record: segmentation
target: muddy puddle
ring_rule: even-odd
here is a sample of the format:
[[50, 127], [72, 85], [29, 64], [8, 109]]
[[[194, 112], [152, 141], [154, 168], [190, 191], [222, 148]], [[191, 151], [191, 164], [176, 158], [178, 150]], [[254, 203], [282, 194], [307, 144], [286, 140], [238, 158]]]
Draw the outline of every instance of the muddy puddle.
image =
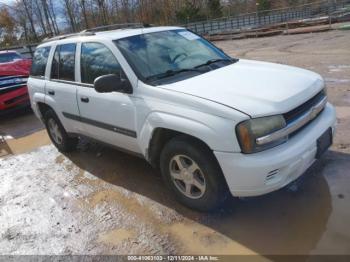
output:
[[31, 151], [41, 146], [47, 145], [51, 143], [42, 123], [39, 121], [29, 109], [26, 109], [6, 115], [0, 116], [0, 157], [8, 155], [12, 155], [19, 154]]
[[[142, 160], [110, 149], [102, 149], [102, 157], [95, 158], [101, 148], [95, 151], [93, 147], [86, 151], [74, 153], [66, 156], [62, 155], [52, 146], [45, 146], [33, 152], [0, 160], [1, 170], [0, 194], [2, 209], [13, 210], [8, 214], [0, 217], [0, 231], [12, 226], [10, 220], [5, 220], [15, 214], [20, 219], [15, 223], [18, 229], [24, 227], [33, 238], [28, 239], [20, 234], [17, 240], [0, 239], [0, 249], [10, 252], [13, 243], [24, 252], [30, 251], [29, 242], [53, 252], [64, 252], [48, 246], [42, 236], [50, 239], [49, 243], [63, 241], [61, 245], [67, 254], [79, 254], [83, 252], [91, 254], [101, 253], [106, 254], [176, 254], [307, 254], [317, 252], [320, 244], [330, 247], [342, 239], [327, 244], [328, 234], [333, 234], [334, 220], [334, 210], [344, 200], [332, 195], [329, 187], [334, 171], [327, 163], [334, 155], [329, 156], [325, 163], [313, 166], [295, 193], [284, 190], [262, 197], [238, 200], [233, 198], [227, 202], [223, 209], [213, 213], [202, 213], [193, 211], [177, 203], [164, 186], [157, 173]], [[334, 192], [340, 192], [346, 197], [347, 193], [341, 185], [333, 186]], [[25, 226], [29, 219], [31, 223], [39, 223], [37, 227]], [[84, 241], [84, 245], [73, 245], [77, 241]], [[336, 164], [345, 167], [346, 162], [340, 162]], [[338, 179], [343, 177], [341, 172], [337, 171]], [[348, 227], [344, 224], [343, 232], [348, 232]], [[21, 204], [21, 209], [16, 209], [17, 202]]]

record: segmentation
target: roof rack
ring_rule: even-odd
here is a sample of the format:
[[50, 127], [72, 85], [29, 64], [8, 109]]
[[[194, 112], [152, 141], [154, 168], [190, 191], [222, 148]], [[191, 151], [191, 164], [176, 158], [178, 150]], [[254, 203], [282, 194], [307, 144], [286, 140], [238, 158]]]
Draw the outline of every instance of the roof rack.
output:
[[100, 26], [94, 28], [90, 28], [83, 31], [82, 31], [83, 33], [88, 32], [95, 32], [112, 30], [123, 29], [131, 29], [148, 27], [151, 25], [140, 23], [124, 23], [120, 24], [115, 24]]
[[152, 26], [151, 24], [139, 23], [125, 23], [121, 24], [114, 24], [96, 27], [94, 28], [90, 28], [82, 31], [78, 33], [74, 33], [56, 36], [51, 38], [46, 38], [42, 41], [43, 43], [52, 41], [65, 39], [78, 36], [86, 36], [95, 35], [95, 32], [112, 30], [123, 29], [124, 29], [147, 28]]
[[94, 35], [94, 33], [92, 32], [87, 32], [83, 31], [78, 33], [73, 33], [69, 34], [61, 35], [50, 38], [46, 38], [42, 41], [43, 43], [52, 41], [65, 39], [78, 36], [87, 36]]

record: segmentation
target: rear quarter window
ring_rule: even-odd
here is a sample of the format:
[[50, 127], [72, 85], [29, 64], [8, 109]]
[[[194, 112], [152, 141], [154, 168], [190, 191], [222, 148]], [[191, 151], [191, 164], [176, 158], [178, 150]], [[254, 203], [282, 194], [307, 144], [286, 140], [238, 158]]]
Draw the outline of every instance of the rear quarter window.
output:
[[40, 77], [44, 77], [45, 75], [45, 71], [47, 63], [50, 50], [51, 47], [44, 47], [40, 48], [37, 48], [34, 54], [30, 75], [33, 76]]

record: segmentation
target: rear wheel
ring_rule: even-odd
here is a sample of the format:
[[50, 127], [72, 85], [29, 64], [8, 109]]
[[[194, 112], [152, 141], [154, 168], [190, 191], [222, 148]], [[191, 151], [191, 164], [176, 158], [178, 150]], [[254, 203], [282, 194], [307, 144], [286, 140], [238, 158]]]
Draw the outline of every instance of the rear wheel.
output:
[[166, 183], [175, 194], [176, 198], [182, 203], [192, 208], [203, 211], [207, 211], [214, 210], [221, 206], [229, 194], [227, 186], [221, 170], [213, 154], [210, 149], [198, 142], [186, 137], [176, 137], [167, 143], [162, 152], [160, 162], [162, 175]]
[[44, 120], [47, 131], [52, 142], [60, 152], [70, 152], [77, 148], [76, 147], [78, 142], [78, 138], [73, 138], [69, 137], [63, 126], [57, 116], [53, 110], [49, 110], [45, 112], [44, 116]]

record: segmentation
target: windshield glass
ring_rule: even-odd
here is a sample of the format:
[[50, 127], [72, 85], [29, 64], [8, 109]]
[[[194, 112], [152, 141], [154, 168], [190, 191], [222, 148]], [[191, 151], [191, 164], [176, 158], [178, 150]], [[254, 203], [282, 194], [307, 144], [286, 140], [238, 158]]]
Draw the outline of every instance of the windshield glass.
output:
[[232, 61], [227, 55], [204, 39], [193, 33], [184, 29], [176, 30], [164, 31], [132, 36], [114, 41], [140, 79], [145, 80], [156, 80], [160, 78], [172, 77], [177, 74], [182, 73], [189, 77], [203, 73], [216, 68], [202, 69], [210, 64], [217, 62], [227, 62], [219, 67], [223, 66]]
[[17, 59], [22, 59], [22, 58], [19, 54], [15, 53], [2, 53], [4, 54], [0, 54], [0, 63], [4, 63], [11, 62]]

